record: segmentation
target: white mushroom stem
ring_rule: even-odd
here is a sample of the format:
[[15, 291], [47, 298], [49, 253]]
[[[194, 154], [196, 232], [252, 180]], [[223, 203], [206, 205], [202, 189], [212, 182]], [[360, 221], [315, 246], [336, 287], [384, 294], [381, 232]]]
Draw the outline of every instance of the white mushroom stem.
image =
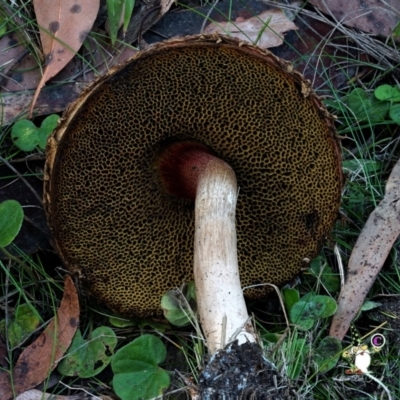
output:
[[220, 349], [237, 338], [240, 344], [248, 341], [255, 342], [255, 336], [253, 328], [250, 322], [241, 287], [238, 267], [235, 216], [237, 197], [237, 184], [235, 174], [231, 167], [220, 159], [212, 158], [199, 176], [195, 201], [194, 273], [198, 308], [202, 327], [205, 336], [208, 349], [211, 354]]

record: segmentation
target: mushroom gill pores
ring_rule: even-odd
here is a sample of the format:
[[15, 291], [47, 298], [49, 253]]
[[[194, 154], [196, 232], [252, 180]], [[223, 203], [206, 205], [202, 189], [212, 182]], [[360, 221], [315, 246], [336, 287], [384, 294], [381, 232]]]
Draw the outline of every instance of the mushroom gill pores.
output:
[[[45, 206], [59, 255], [70, 270], [78, 273], [92, 294], [112, 309], [122, 314], [141, 316], [160, 314], [160, 298], [165, 292], [193, 279], [193, 247], [194, 225], [193, 202], [172, 196], [162, 187], [156, 159], [168, 143], [187, 140], [202, 143], [233, 168], [240, 188], [236, 213], [239, 266], [242, 287], [267, 283], [280, 285], [297, 275], [317, 253], [337, 216], [342, 182], [340, 154], [332, 119], [303, 76], [268, 51], [230, 38], [210, 36], [197, 36], [167, 41], [146, 49], [92, 84], [66, 112], [60, 125], [49, 141], [45, 177]], [[265, 285], [245, 290], [245, 296], [259, 299], [271, 289]]]

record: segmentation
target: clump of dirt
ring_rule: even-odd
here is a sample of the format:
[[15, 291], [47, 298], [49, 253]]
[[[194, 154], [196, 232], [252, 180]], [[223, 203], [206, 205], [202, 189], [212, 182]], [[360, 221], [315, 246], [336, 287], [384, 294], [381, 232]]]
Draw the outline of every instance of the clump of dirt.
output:
[[258, 345], [254, 343], [246, 343], [239, 346], [236, 340], [230, 345], [214, 354], [200, 376], [199, 381], [198, 393], [201, 399], [206, 400], [214, 400], [240, 398], [240, 399], [277, 400], [295, 398], [289, 395], [291, 391], [284, 379], [279, 375], [274, 365], [263, 356], [262, 351]]

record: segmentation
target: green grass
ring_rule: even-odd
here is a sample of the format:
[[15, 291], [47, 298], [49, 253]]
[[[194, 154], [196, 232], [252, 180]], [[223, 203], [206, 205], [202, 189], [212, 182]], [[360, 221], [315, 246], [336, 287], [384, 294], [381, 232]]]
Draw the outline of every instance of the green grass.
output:
[[[388, 121], [374, 122], [370, 120], [360, 121], [355, 118], [346, 101], [348, 94], [355, 88], [361, 87], [369, 94], [382, 82], [396, 84], [393, 75], [396, 64], [389, 68], [390, 58], [385, 66], [354, 59], [349, 56], [336, 56], [334, 61], [346, 74], [354, 64], [359, 68], [369, 68], [372, 73], [355, 81], [353, 75], [348, 75], [348, 84], [338, 90], [332, 87], [320, 93], [335, 107], [330, 110], [338, 116], [337, 124], [339, 136], [343, 137], [343, 164], [346, 180], [342, 198], [341, 216], [328, 239], [326, 246], [321, 253], [321, 264], [331, 267], [335, 276], [340, 276], [337, 271], [338, 255], [345, 268], [353, 246], [368, 216], [383, 197], [386, 180], [395, 162], [399, 157], [399, 126]], [[304, 331], [292, 326], [288, 327], [278, 306], [273, 313], [259, 312], [259, 308], [253, 307], [258, 318], [257, 326], [265, 347], [267, 357], [273, 361], [280, 372], [302, 399], [374, 399], [374, 391], [378, 399], [383, 391], [375, 382], [362, 375], [347, 375], [344, 371], [350, 368], [348, 361], [341, 356], [335, 367], [321, 375], [315, 367], [313, 351], [328, 334], [330, 318], [321, 319], [311, 329]], [[60, 263], [53, 257], [41, 253], [30, 255], [13, 246], [13, 251], [19, 261], [5, 259], [0, 261], [0, 319], [10, 321], [16, 308], [23, 303], [35, 309], [40, 317], [40, 327], [54, 317], [62, 296], [62, 284], [64, 272]], [[177, 398], [179, 393], [184, 393], [190, 376], [196, 384], [198, 372], [204, 362], [204, 348], [199, 332], [192, 328], [180, 329], [171, 328], [163, 333], [161, 324], [156, 327], [142, 322], [131, 327], [113, 327], [109, 322], [110, 312], [100, 306], [92, 299], [82, 296], [81, 301], [81, 331], [87, 333], [100, 326], [112, 326], [118, 338], [118, 347], [125, 345], [143, 333], [151, 333], [163, 336], [172, 356], [165, 368], [171, 367], [170, 371], [178, 370], [180, 374], [173, 374], [172, 398]], [[400, 398], [399, 376], [400, 372], [400, 340], [384, 326], [380, 331], [388, 340], [387, 345], [379, 352], [372, 355], [371, 372], [391, 390], [393, 398]], [[383, 298], [378, 295], [400, 296], [399, 245], [397, 240], [382, 272], [370, 292], [369, 298], [379, 302]], [[62, 377], [60, 383], [47, 391], [64, 395], [67, 391], [66, 386], [83, 389], [93, 394], [112, 393], [110, 386], [111, 373], [107, 370], [98, 376], [88, 379]], [[27, 32], [33, 38], [29, 48], [39, 60], [39, 54], [34, 40], [37, 36], [37, 29], [29, 5], [14, 10], [24, 22], [20, 26], [6, 13], [7, 26], [10, 31]], [[339, 292], [327, 290], [325, 277], [308, 272], [304, 274], [296, 289], [303, 295], [311, 292], [336, 298]], [[0, 156], [11, 162], [26, 155], [10, 144], [10, 127], [4, 127], [0, 139]], [[363, 336], [380, 324], [373, 316], [380, 309], [363, 312], [355, 322], [356, 327]], [[91, 33], [99, 49], [107, 47], [100, 33]], [[19, 349], [8, 348], [7, 356], [14, 364]], [[20, 347], [28, 345], [37, 334], [39, 328], [34, 330]], [[0, 178], [0, 184], [3, 188], [11, 181], [4, 176]], [[343, 348], [351, 343], [351, 337], [346, 337]], [[308, 61], [305, 56], [299, 54], [299, 61]], [[328, 37], [319, 48], [323, 52], [323, 45], [330, 41]], [[393, 314], [387, 313], [388, 321], [393, 320]], [[337, 244], [338, 254], [333, 251], [333, 244]], [[39, 150], [28, 154], [43, 155]], [[273, 335], [278, 341], [272, 342], [268, 341]], [[370, 41], [371, 51], [376, 42]], [[325, 80], [330, 80], [327, 70]], [[394, 50], [390, 43], [388, 51]]]

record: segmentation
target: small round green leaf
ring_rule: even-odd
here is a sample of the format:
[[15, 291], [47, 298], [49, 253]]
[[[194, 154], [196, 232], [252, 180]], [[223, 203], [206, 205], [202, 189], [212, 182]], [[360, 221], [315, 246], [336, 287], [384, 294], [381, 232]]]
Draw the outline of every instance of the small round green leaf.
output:
[[39, 315], [35, 309], [27, 304], [20, 304], [16, 309], [12, 319], [8, 326], [8, 339], [9, 343], [12, 348], [16, 347], [26, 339], [32, 333], [37, 329], [40, 324], [40, 319]]
[[135, 340], [131, 343], [121, 348], [114, 356], [111, 365], [114, 374], [113, 385], [115, 392], [122, 400], [128, 400], [151, 399], [161, 395], [163, 391], [170, 385], [170, 379], [168, 373], [157, 365], [164, 361], [166, 356], [166, 348], [158, 337], [151, 335], [143, 335]]
[[13, 140], [15, 145], [20, 149], [24, 151], [30, 151], [34, 150], [38, 143], [37, 128], [31, 121], [27, 120], [20, 120], [15, 123], [12, 128], [11, 132], [11, 136]]
[[99, 327], [93, 331], [87, 341], [83, 339], [80, 330], [77, 331], [69, 348], [68, 353], [58, 366], [58, 371], [62, 374], [68, 376], [78, 376], [82, 378], [87, 378], [92, 377], [100, 373], [110, 362], [117, 344], [117, 339], [113, 330], [108, 327]]
[[400, 88], [398, 86], [394, 86], [393, 89], [393, 97], [390, 99], [392, 103], [395, 102], [400, 102]]
[[0, 247], [5, 247], [9, 245], [15, 238], [19, 232], [23, 221], [24, 215], [23, 210], [21, 206], [18, 201], [12, 200], [6, 200], [0, 204]]
[[303, 301], [299, 301], [290, 309], [289, 314], [290, 321], [305, 330], [309, 330], [313, 327], [314, 323], [313, 313], [311, 307], [307, 303]]
[[287, 311], [289, 312], [295, 303], [296, 303], [300, 300], [300, 296], [298, 291], [295, 289], [284, 288], [286, 289], [282, 289], [283, 300]]
[[376, 123], [384, 121], [387, 115], [391, 105], [389, 101], [382, 101], [377, 99], [376, 97], [360, 88], [355, 88], [347, 97], [346, 102], [348, 106], [353, 113], [355, 117], [358, 121], [367, 121], [371, 123]]
[[319, 373], [323, 373], [328, 371], [332, 369], [337, 363], [341, 355], [342, 349], [342, 345], [339, 339], [328, 336], [322, 340], [318, 346], [314, 351], [314, 360], [317, 366]]
[[379, 86], [375, 89], [374, 94], [377, 99], [382, 101], [389, 100], [393, 97], [394, 93], [393, 92], [393, 87], [389, 85], [385, 84]]
[[337, 306], [335, 300], [328, 296], [315, 295], [313, 296], [305, 296], [298, 302], [293, 306], [289, 313], [289, 315], [291, 322], [298, 325], [304, 329], [307, 330], [311, 329], [315, 322], [319, 319], [326, 318], [334, 314], [336, 310]]
[[34, 150], [38, 146], [44, 150], [46, 146], [48, 137], [56, 127], [58, 123], [59, 115], [53, 114], [45, 118], [42, 123], [40, 127], [36, 127], [31, 121], [27, 120], [21, 120], [16, 122], [12, 128], [11, 132], [11, 136], [13, 140], [15, 145], [19, 148], [24, 151], [30, 151]]
[[400, 104], [394, 104], [390, 109], [389, 114], [390, 118], [396, 123], [400, 125]]
[[169, 291], [162, 296], [161, 303], [161, 307], [163, 311], [165, 318], [172, 324], [176, 326], [182, 327], [190, 324], [191, 319], [193, 314], [191, 305], [195, 298], [195, 293], [194, 284], [190, 284], [185, 287], [183, 291], [177, 289]]

